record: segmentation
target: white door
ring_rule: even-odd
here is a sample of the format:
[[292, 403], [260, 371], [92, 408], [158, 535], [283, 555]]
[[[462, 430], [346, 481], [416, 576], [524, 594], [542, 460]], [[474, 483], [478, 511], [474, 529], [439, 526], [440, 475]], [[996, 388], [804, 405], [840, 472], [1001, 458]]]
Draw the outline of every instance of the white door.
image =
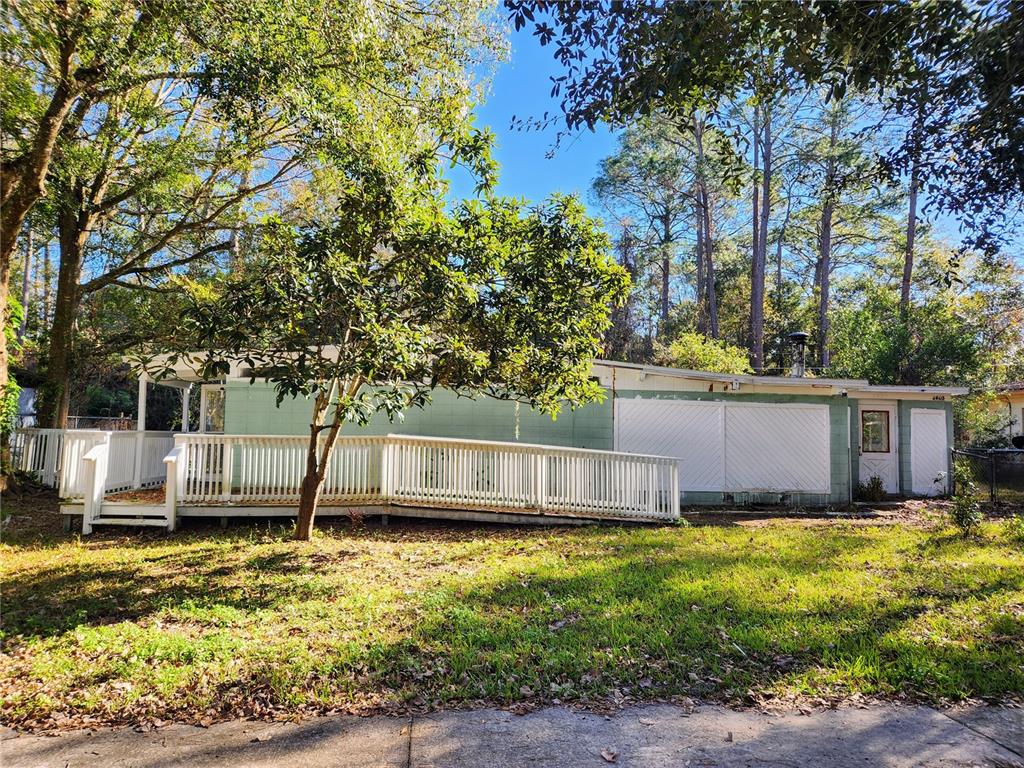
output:
[[899, 494], [899, 487], [897, 410], [895, 403], [862, 401], [859, 407], [859, 481], [866, 484], [874, 477], [881, 478], [886, 493]]
[[944, 494], [948, 486], [947, 433], [946, 412], [941, 409], [911, 409], [911, 462], [912, 490], [914, 494], [931, 496]]

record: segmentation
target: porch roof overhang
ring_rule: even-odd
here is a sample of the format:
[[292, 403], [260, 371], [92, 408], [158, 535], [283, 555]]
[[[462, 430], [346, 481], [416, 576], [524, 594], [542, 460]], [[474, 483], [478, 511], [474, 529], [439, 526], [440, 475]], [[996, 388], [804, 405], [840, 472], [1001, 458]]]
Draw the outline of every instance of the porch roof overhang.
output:
[[[166, 354], [153, 355], [145, 366], [133, 358], [125, 358], [139, 378], [158, 385], [179, 388], [187, 388], [197, 383], [217, 381], [201, 373], [204, 357], [203, 353], [196, 352], [176, 355]], [[227, 378], [240, 377], [243, 366], [241, 361], [233, 360], [228, 362], [230, 367]], [[168, 371], [170, 374], [157, 378], [150, 372], [155, 370]]]

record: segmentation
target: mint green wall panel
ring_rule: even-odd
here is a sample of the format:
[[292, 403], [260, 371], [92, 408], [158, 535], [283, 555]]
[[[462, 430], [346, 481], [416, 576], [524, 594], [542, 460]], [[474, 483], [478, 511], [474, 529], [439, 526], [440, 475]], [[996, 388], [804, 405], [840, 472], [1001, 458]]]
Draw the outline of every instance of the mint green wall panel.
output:
[[[485, 397], [476, 399], [460, 398], [447, 390], [437, 390], [426, 408], [409, 410], [402, 421], [391, 422], [379, 415], [367, 427], [345, 426], [342, 434], [382, 435], [390, 433], [516, 442], [516, 404]], [[675, 399], [748, 402], [825, 404], [829, 406], [831, 457], [831, 492], [828, 496], [820, 494], [788, 494], [786, 501], [795, 505], [818, 506], [849, 503], [850, 499], [851, 439], [848, 419], [853, 402], [841, 397], [782, 395], [775, 394], [759, 395], [698, 392], [667, 392], [644, 390], [619, 390], [618, 397], [668, 398]], [[265, 382], [230, 381], [226, 386], [225, 427], [228, 434], [308, 434], [312, 403], [305, 399], [286, 400], [277, 408], [273, 387]], [[563, 411], [556, 420], [521, 405], [518, 410], [518, 442], [613, 450], [612, 400], [610, 391], [603, 402]], [[777, 495], [735, 494], [730, 503], [778, 503]], [[705, 493], [686, 498], [688, 504], [726, 504], [721, 493]]]
[[[427, 407], [407, 410], [404, 419], [392, 422], [378, 413], [367, 426], [345, 425], [342, 434], [381, 435], [388, 433], [543, 444], [612, 450], [611, 400], [587, 405], [575, 410], [563, 409], [556, 421], [521, 404], [518, 409], [518, 438], [516, 432], [516, 403], [485, 397], [474, 399], [457, 396], [448, 390], [435, 390]], [[308, 434], [313, 401], [302, 399], [287, 399], [276, 407], [274, 387], [264, 382], [230, 381], [226, 386], [225, 431], [230, 434]]]

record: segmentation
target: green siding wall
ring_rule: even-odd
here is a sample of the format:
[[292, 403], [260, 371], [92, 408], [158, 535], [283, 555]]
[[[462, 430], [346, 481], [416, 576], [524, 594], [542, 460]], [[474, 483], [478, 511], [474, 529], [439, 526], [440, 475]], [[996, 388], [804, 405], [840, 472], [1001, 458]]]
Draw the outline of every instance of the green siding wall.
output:
[[[647, 390], [618, 390], [617, 395], [622, 398], [671, 399], [702, 401], [731, 401], [735, 402], [824, 404], [829, 406], [831, 458], [831, 491], [829, 495], [803, 493], [787, 494], [793, 504], [809, 506], [825, 506], [831, 504], [848, 504], [851, 500], [849, 416], [850, 399], [843, 397], [767, 394], [736, 394], [721, 392], [670, 392]], [[704, 492], [687, 494], [683, 488], [685, 502], [693, 504], [719, 504], [726, 503], [722, 493]], [[778, 501], [778, 494], [733, 494], [735, 503], [768, 503]]]
[[[516, 438], [516, 404], [484, 397], [476, 399], [460, 398], [448, 391], [438, 390], [425, 408], [410, 410], [402, 421], [390, 422], [380, 415], [365, 427], [345, 426], [343, 433], [375, 435], [391, 433], [533, 443], [613, 450], [613, 407], [610, 392], [602, 403], [588, 405], [574, 411], [566, 410], [555, 420], [520, 405]], [[633, 397], [717, 401], [826, 404], [830, 409], [831, 453], [831, 494], [789, 494], [788, 502], [806, 506], [844, 505], [851, 501], [851, 478], [856, 479], [858, 470], [857, 421], [857, 400], [842, 397], [708, 392], [668, 392], [648, 390], [618, 390], [618, 397]], [[264, 382], [231, 381], [226, 385], [225, 430], [231, 434], [306, 434], [309, 425], [311, 403], [303, 399], [285, 401], [277, 408], [273, 387]], [[951, 441], [951, 405], [947, 402], [899, 401], [900, 466], [901, 488], [907, 494], [910, 488], [910, 407], [929, 407], [946, 409]], [[684, 498], [688, 504], [726, 504], [722, 493], [689, 493]], [[778, 502], [779, 494], [734, 494], [731, 504]]]
[[[612, 450], [611, 399], [574, 410], [565, 409], [556, 420], [523, 406], [518, 408], [518, 439], [516, 433], [516, 407], [514, 403], [483, 397], [477, 399], [461, 398], [446, 390], [436, 390], [426, 408], [414, 408], [407, 412], [404, 419], [391, 422], [380, 414], [364, 427], [349, 425], [343, 426], [343, 434], [380, 435], [389, 433], [572, 446], [606, 450]], [[229, 381], [226, 386], [225, 411], [225, 431], [230, 434], [307, 434], [311, 416], [312, 402], [304, 399], [285, 400], [278, 408], [275, 402], [276, 394], [272, 386], [265, 382]]]

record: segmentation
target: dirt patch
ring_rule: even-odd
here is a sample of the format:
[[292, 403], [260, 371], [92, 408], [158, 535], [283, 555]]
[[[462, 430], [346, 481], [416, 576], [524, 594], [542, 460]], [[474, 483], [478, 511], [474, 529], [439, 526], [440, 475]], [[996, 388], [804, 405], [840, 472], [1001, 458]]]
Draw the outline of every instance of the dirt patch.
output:
[[59, 498], [54, 490], [39, 486], [23, 485], [16, 491], [5, 492], [0, 500], [0, 513], [3, 521], [1, 538], [6, 541], [12, 536], [31, 539], [37, 537], [61, 534], [62, 518], [59, 511]]

